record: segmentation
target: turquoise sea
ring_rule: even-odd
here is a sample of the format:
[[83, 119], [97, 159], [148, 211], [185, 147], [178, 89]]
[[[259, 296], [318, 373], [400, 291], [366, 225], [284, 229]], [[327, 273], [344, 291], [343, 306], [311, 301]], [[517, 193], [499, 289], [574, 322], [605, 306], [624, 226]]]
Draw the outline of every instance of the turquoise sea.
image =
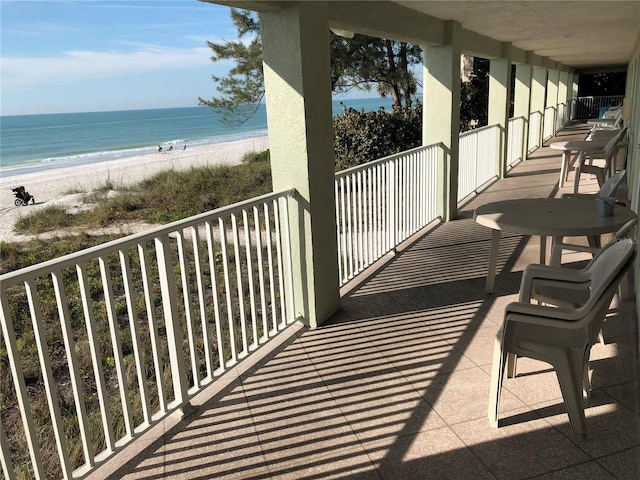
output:
[[[255, 115], [244, 124], [231, 126], [220, 121], [220, 116], [207, 107], [192, 107], [140, 110], [56, 114], [0, 116], [0, 176], [12, 176], [56, 168], [90, 163], [155, 152], [160, 144], [166, 149], [171, 145], [177, 148], [237, 140], [267, 134], [266, 108], [262, 104]], [[383, 98], [369, 98], [365, 99], [333, 100], [333, 115], [341, 113], [342, 105], [360, 110], [372, 111], [382, 107], [391, 108], [391, 100]]]

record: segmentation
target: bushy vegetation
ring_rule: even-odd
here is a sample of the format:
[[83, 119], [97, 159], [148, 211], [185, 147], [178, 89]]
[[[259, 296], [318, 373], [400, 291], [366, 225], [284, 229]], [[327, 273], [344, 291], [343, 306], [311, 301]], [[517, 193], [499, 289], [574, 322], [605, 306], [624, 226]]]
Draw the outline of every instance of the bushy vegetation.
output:
[[382, 108], [376, 111], [366, 112], [344, 107], [342, 114], [335, 116], [333, 120], [335, 140], [334, 146], [337, 171], [365, 163], [421, 145], [422, 141], [422, 105], [418, 102], [415, 109], [398, 108], [388, 111]]
[[57, 230], [71, 227], [94, 228], [104, 227], [130, 221], [139, 221], [152, 224], [172, 222], [270, 192], [272, 187], [268, 150], [264, 152], [247, 154], [240, 165], [191, 168], [183, 171], [169, 170], [161, 172], [148, 179], [130, 187], [114, 196], [106, 195], [113, 188], [117, 188], [110, 183], [91, 195], [91, 201], [96, 202], [96, 206], [90, 210], [68, 215], [62, 206], [52, 206], [41, 209], [19, 219], [14, 228], [17, 232], [31, 234]]

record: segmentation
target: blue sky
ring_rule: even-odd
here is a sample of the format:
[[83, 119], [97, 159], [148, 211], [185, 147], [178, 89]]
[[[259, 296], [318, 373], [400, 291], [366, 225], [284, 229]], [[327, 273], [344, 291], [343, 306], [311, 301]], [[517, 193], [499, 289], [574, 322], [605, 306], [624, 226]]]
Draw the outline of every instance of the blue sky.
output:
[[224, 39], [236, 40], [237, 33], [230, 19], [228, 7], [191, 0], [96, 0], [64, 1], [0, 0], [0, 114], [5, 115], [114, 110], [190, 106], [197, 105], [198, 97], [209, 98], [217, 94], [211, 75], [223, 76], [232, 63], [210, 61], [212, 52], [206, 44], [207, 40], [218, 43]]

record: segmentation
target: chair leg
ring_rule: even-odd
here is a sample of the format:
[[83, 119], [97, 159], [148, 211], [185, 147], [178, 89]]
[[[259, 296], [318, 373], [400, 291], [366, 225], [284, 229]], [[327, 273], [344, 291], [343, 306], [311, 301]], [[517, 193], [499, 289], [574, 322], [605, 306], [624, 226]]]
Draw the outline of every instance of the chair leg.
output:
[[592, 388], [589, 375], [589, 363], [585, 362], [584, 366], [583, 375], [583, 389], [588, 399], [589, 397], [590, 400], [591, 396]]
[[504, 374], [506, 359], [506, 352], [503, 343], [503, 326], [496, 336], [493, 355], [491, 379], [489, 397], [488, 413], [489, 423], [491, 427], [498, 428], [499, 409], [501, 392]]
[[513, 353], [507, 353], [507, 361], [506, 365], [507, 373], [507, 378], [515, 378], [516, 374], [517, 366], [517, 355]]
[[563, 241], [564, 237], [553, 237], [552, 240], [551, 253], [550, 258], [549, 265], [554, 266], [561, 266], [562, 251]]
[[573, 194], [577, 194], [578, 192], [580, 177], [582, 172], [583, 164], [585, 160], [584, 154], [580, 152], [580, 155], [577, 160], [575, 169], [574, 190]]
[[555, 365], [556, 373], [561, 389], [565, 405], [572, 429], [576, 439], [581, 441], [586, 438], [586, 425], [584, 409], [583, 391], [585, 354], [584, 352], [573, 349], [571, 350], [564, 350], [555, 356]]

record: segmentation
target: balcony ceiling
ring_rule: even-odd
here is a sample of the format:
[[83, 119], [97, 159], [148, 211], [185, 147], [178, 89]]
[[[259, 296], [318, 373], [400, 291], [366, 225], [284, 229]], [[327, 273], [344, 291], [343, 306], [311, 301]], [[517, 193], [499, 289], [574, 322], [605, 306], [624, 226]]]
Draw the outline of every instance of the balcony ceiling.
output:
[[444, 20], [456, 20], [465, 29], [505, 42], [510, 42], [516, 47], [576, 68], [598, 67], [628, 64], [640, 27], [640, 1], [462, 1], [398, 1], [394, 2], [408, 8]]

